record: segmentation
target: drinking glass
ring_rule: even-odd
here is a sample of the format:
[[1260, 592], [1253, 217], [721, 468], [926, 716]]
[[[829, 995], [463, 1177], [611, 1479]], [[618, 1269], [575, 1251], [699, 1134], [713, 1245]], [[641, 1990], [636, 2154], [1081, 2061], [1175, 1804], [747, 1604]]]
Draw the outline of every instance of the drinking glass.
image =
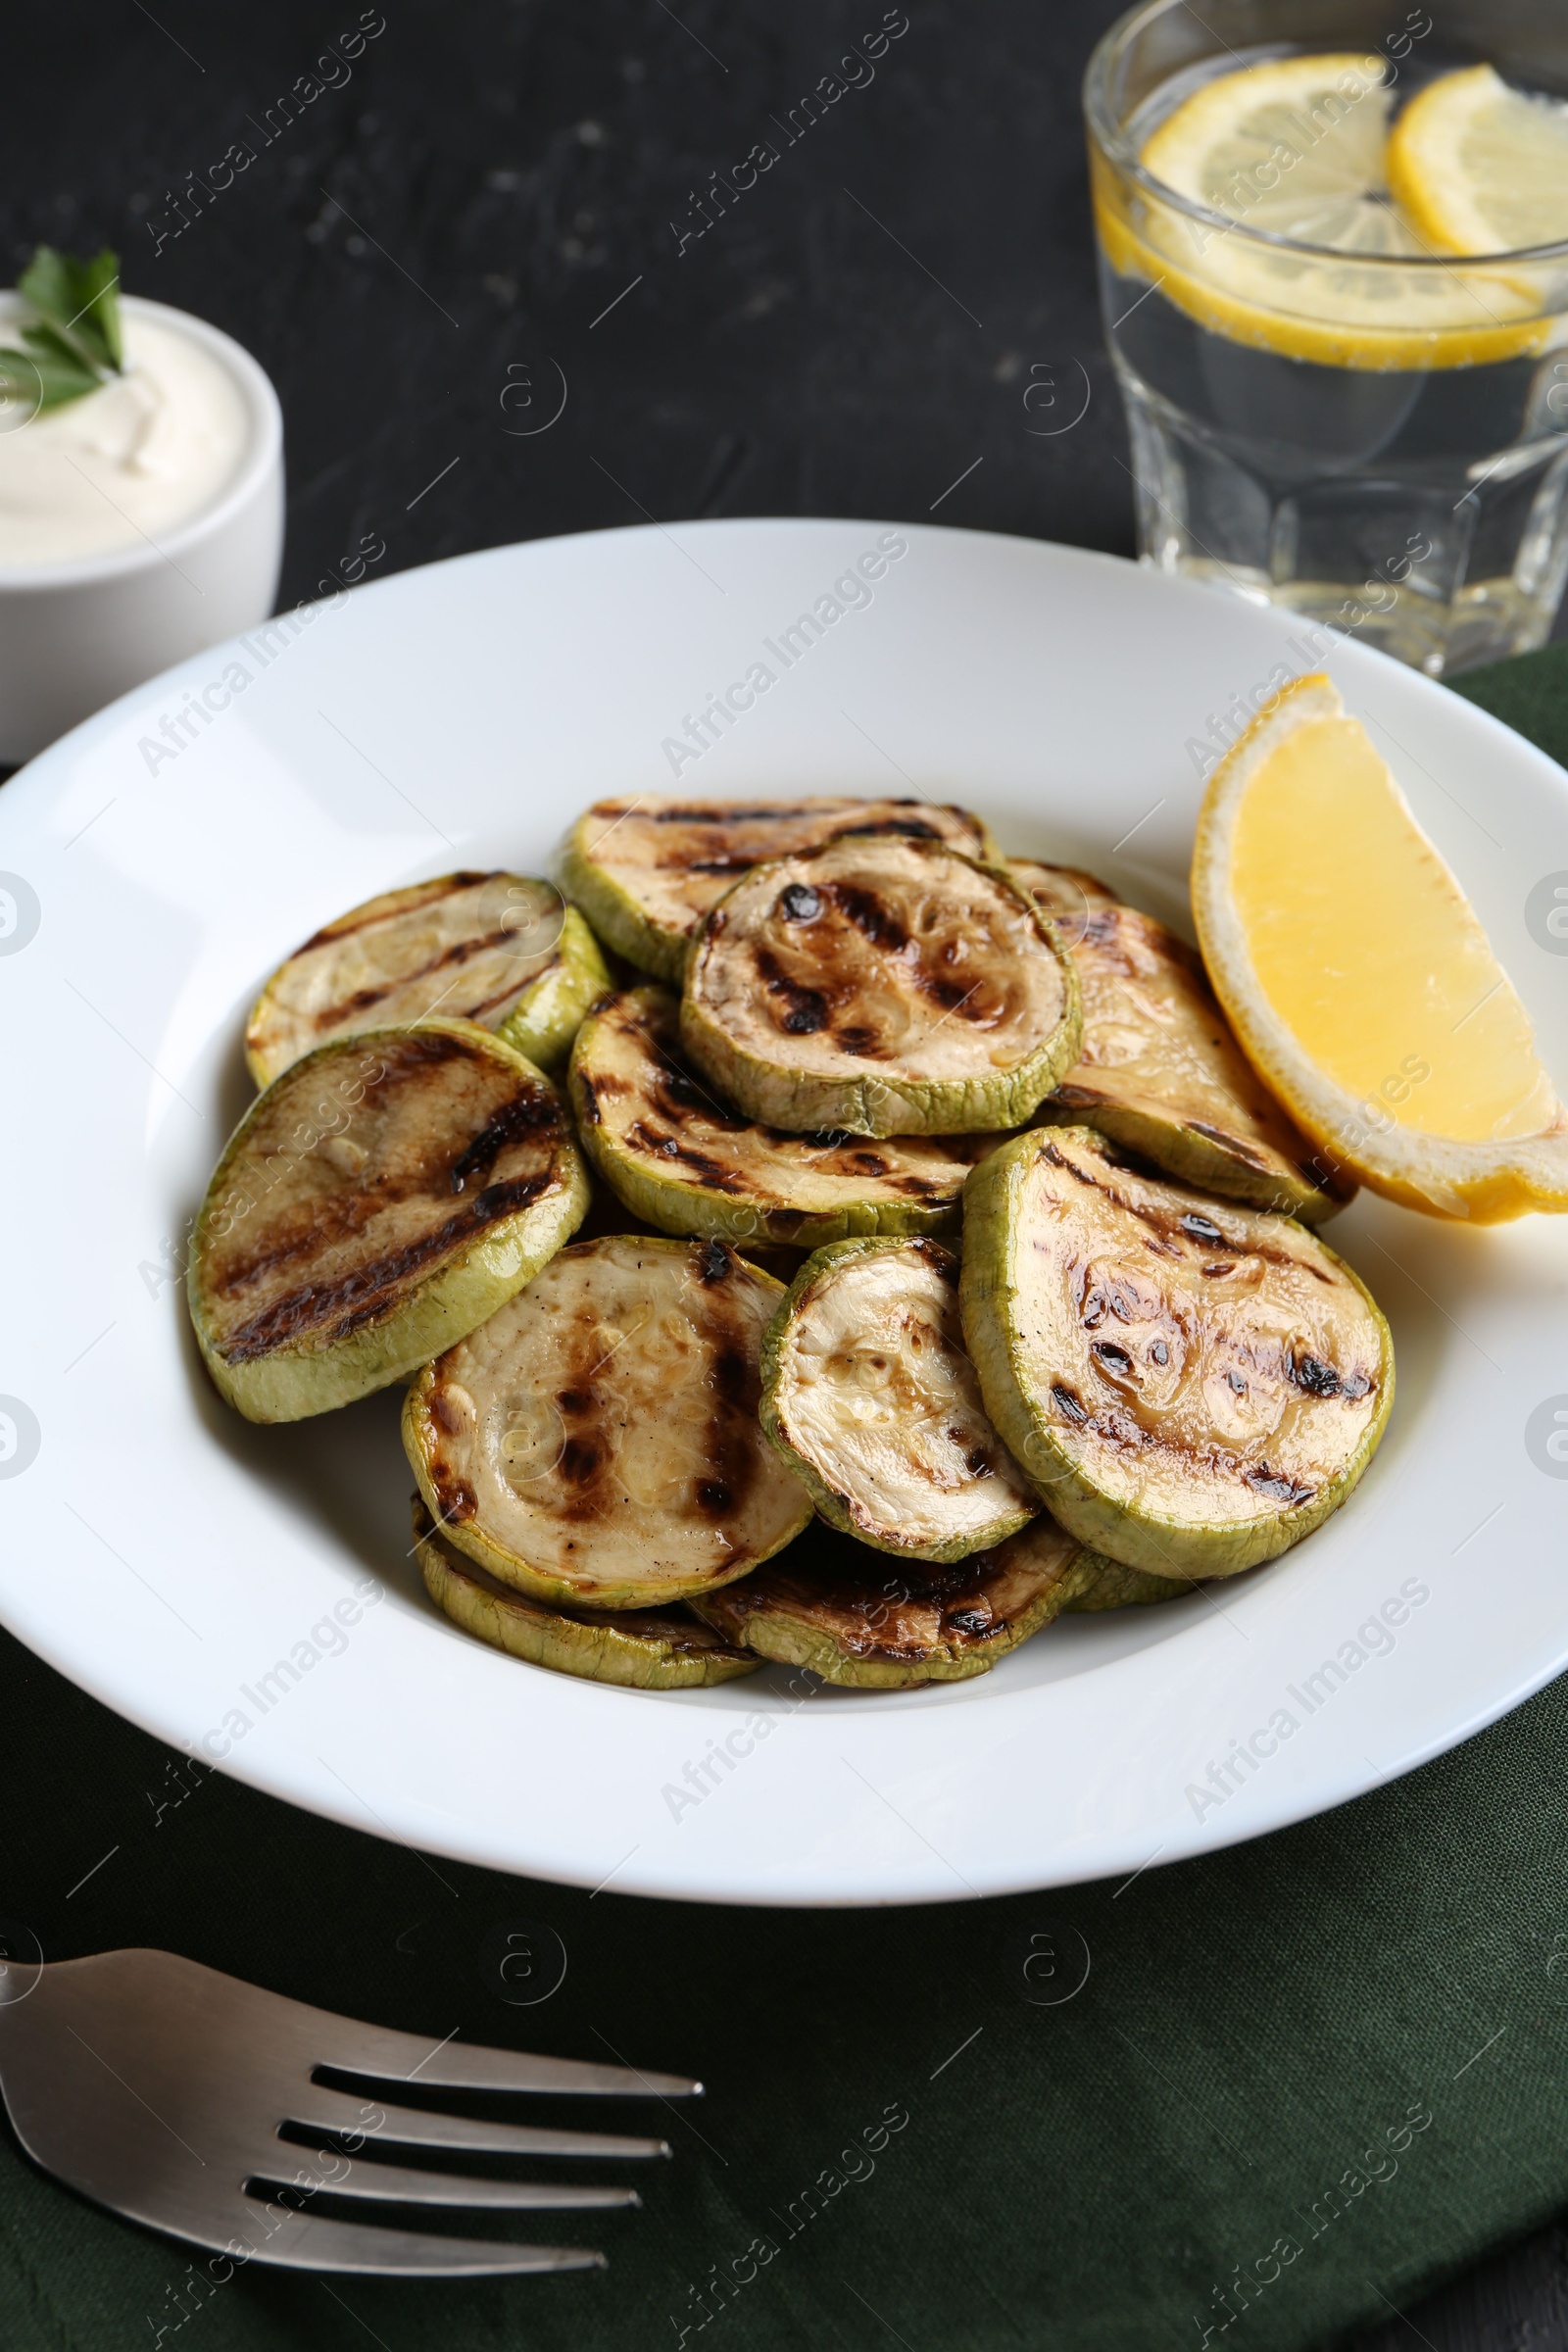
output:
[[[1349, 250], [1279, 234], [1249, 221], [1245, 189], [1221, 212], [1166, 187], [1139, 159], [1152, 130], [1208, 78], [1271, 58], [1352, 53], [1395, 110], [1441, 73], [1488, 62], [1512, 84], [1560, 98], [1568, 91], [1568, 10], [1561, 0], [1153, 0], [1123, 17], [1099, 43], [1086, 74], [1085, 101], [1105, 329], [1131, 430], [1140, 558], [1163, 570], [1285, 607], [1438, 675], [1540, 646], [1549, 634], [1568, 567], [1568, 242], [1477, 259], [1429, 252]], [[1286, 171], [1316, 134], [1307, 123], [1280, 155]]]

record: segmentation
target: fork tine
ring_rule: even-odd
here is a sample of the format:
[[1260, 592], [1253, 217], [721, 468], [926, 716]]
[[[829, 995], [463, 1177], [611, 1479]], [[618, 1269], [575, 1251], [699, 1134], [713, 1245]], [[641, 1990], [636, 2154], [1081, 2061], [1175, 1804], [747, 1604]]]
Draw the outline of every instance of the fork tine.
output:
[[[640, 2196], [630, 2188], [582, 2186], [562, 2182], [521, 2182], [420, 2170], [357, 2158], [342, 2177], [322, 2182], [322, 2191], [334, 2197], [376, 2199], [395, 2203], [517, 2210], [553, 2209], [560, 2210], [640, 2207]], [[264, 2182], [270, 2179], [265, 2168], [252, 2178]], [[277, 2185], [290, 2185], [280, 2175]]]
[[375, 2027], [322, 2012], [323, 2043], [314, 2062], [393, 2081], [416, 2080], [431, 2086], [615, 2096], [686, 2097], [703, 2095], [704, 2084], [691, 2079], [618, 2066], [531, 2055], [455, 2041], [434, 2045], [420, 2036]]
[[[668, 2143], [661, 2139], [572, 2132], [528, 2125], [458, 2117], [399, 2106], [383, 2101], [367, 2101], [322, 2085], [305, 2084], [289, 2106], [285, 2120], [309, 2129], [357, 2136], [372, 2132], [389, 2140], [419, 2146], [534, 2155], [642, 2158], [670, 2155]], [[367, 2109], [384, 2119], [371, 2126]]]
[[[282, 2266], [334, 2272], [433, 2277], [558, 2272], [607, 2267], [603, 2255], [591, 2250], [488, 2241], [373, 2227], [322, 2217], [290, 2214], [255, 2246], [249, 2259]], [[254, 2215], [260, 2231], [268, 2229], [259, 2200], [246, 2199], [247, 2215]]]

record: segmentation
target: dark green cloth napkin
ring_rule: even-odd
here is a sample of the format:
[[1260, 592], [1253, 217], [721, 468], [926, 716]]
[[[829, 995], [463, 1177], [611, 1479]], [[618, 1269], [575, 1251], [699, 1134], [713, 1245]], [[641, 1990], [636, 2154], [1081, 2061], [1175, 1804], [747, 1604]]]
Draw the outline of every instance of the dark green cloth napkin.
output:
[[[710, 2092], [700, 2108], [662, 2113], [676, 2160], [648, 2170], [641, 2212], [535, 2218], [517, 2235], [603, 2246], [609, 2273], [450, 2285], [238, 2273], [219, 2283], [182, 2249], [121, 2224], [36, 2175], [0, 2132], [0, 2344], [6, 2352], [99, 2352], [163, 2343], [186, 2352], [310, 2352], [380, 2344], [385, 2352], [607, 2352], [906, 2346], [906, 2352], [1128, 2352], [1208, 2344], [1274, 2352], [1345, 2342], [1568, 2201], [1568, 1685], [1559, 1684], [1464, 1747], [1395, 1786], [1291, 1832], [1115, 1886], [910, 1911], [782, 1913], [599, 1897], [464, 1868], [327, 1825], [176, 1759], [0, 1637], [4, 1845], [0, 1911], [30, 1928], [53, 1958], [133, 1943], [162, 1944], [309, 2001], [412, 2031], [701, 2074]], [[1568, 754], [1568, 655], [1550, 652], [1463, 680], [1460, 691]], [[513, 1931], [566, 1958], [560, 1988], [531, 2006], [512, 2003], [496, 1963]], [[1053, 1789], [998, 1788], [999, 1804], [1053, 1804]], [[646, 2107], [594, 2115], [643, 2129]], [[519, 1807], [549, 1803], [549, 1788], [517, 1789]]]

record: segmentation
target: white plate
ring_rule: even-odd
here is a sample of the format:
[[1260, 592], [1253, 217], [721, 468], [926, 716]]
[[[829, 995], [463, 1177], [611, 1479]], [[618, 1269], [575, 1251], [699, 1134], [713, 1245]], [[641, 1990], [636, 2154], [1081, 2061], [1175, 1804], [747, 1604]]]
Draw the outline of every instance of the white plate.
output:
[[[1012, 850], [1089, 864], [1178, 921], [1200, 784], [1189, 741], [1294, 654], [1290, 618], [1085, 553], [995, 536], [908, 529], [906, 553], [788, 669], [767, 647], [880, 537], [876, 523], [745, 522], [616, 532], [506, 549], [389, 578], [272, 640], [205, 655], [81, 726], [0, 793], [0, 865], [13, 881], [0, 978], [9, 1105], [0, 1208], [8, 1259], [0, 1391], [23, 1405], [0, 1434], [0, 1616], [27, 1644], [111, 1707], [258, 1787], [346, 1823], [499, 1868], [621, 1891], [769, 1903], [886, 1903], [992, 1893], [1136, 1870], [1274, 1829], [1401, 1773], [1511, 1707], [1568, 1662], [1562, 1554], [1568, 1468], [1545, 1449], [1567, 1383], [1568, 1225], [1543, 1219], [1470, 1233], [1363, 1199], [1332, 1230], [1392, 1318], [1399, 1396], [1383, 1450], [1349, 1506], [1281, 1564], [1163, 1608], [1062, 1622], [977, 1682], [900, 1696], [790, 1695], [776, 1672], [703, 1693], [636, 1695], [524, 1668], [458, 1633], [427, 1604], [407, 1557], [407, 1475], [392, 1394], [292, 1428], [254, 1430], [221, 1407], [198, 1371], [179, 1295], [180, 1237], [247, 1090], [238, 1044], [258, 979], [318, 922], [376, 891], [459, 864], [542, 866], [566, 822], [591, 796], [672, 784], [664, 739], [760, 661], [777, 679], [679, 781], [701, 792], [915, 791], [974, 804]], [[1566, 966], [1533, 939], [1524, 905], [1537, 880], [1568, 867], [1568, 777], [1470, 705], [1349, 643], [1329, 664], [1469, 892], [1528, 1004], [1558, 1085], [1568, 1085]], [[142, 748], [234, 661], [249, 678], [173, 758]]]

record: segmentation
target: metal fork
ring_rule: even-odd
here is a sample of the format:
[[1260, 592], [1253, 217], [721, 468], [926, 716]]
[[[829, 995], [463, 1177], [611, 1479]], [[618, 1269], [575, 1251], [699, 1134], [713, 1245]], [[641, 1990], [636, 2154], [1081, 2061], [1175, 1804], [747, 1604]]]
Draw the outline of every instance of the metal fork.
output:
[[[585, 2158], [668, 2156], [665, 2141], [477, 2120], [402, 2105], [379, 2085], [410, 2082], [445, 2089], [675, 2098], [702, 2094], [698, 2082], [612, 2066], [519, 2054], [377, 2029], [277, 1995], [165, 1951], [132, 1948], [55, 1964], [0, 1959], [0, 2091], [19, 2139], [38, 2165], [118, 2214], [217, 2252], [237, 2266], [251, 2260], [305, 2269], [429, 2277], [604, 2268], [603, 2255], [581, 2248], [497, 2242], [328, 2217], [278, 2203], [269, 2183], [308, 2198], [318, 2190], [396, 2207], [518, 2210], [622, 2207], [641, 2203], [633, 2189], [502, 2180], [378, 2161], [358, 2151], [370, 2138], [383, 2147]], [[284, 2126], [359, 2143], [354, 2152], [280, 2138]], [[314, 2081], [322, 2068], [368, 2079], [364, 2097]]]

